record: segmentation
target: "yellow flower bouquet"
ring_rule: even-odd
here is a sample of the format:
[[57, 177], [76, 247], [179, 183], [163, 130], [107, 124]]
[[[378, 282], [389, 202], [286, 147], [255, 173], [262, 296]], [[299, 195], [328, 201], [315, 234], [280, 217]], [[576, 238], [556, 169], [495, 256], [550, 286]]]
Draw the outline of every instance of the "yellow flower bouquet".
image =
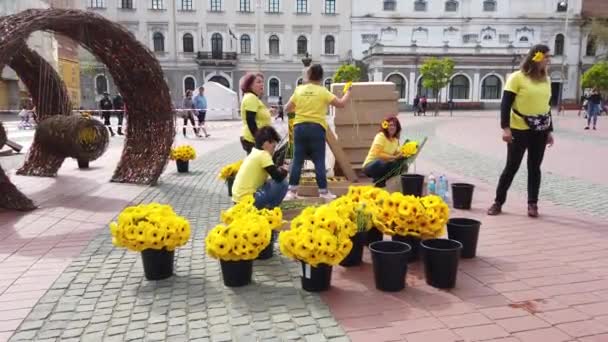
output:
[[219, 179], [224, 180], [222, 181], [227, 181], [231, 178], [234, 178], [238, 172], [244, 160], [240, 160], [238, 161], [225, 166], [220, 170], [219, 175]]
[[414, 155], [418, 152], [418, 142], [416, 141], [408, 141], [403, 145], [401, 146], [400, 150], [404, 158], [408, 158]]
[[188, 145], [183, 145], [172, 149], [170, 155], [170, 160], [188, 161], [192, 160], [196, 158], [196, 152], [194, 148], [192, 146]]

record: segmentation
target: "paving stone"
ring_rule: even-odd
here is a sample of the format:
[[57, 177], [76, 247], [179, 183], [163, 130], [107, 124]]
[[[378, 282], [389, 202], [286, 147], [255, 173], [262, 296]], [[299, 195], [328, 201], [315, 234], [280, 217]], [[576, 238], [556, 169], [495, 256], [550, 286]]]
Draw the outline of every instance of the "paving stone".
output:
[[148, 325], [146, 330], [149, 332], [155, 332], [166, 331], [167, 329], [167, 324], [165, 323], [156, 323]]
[[311, 317], [297, 317], [293, 319], [295, 323], [300, 326], [312, 325], [316, 324], [316, 321]]
[[38, 329], [42, 327], [45, 321], [43, 320], [27, 320], [23, 322], [19, 328], [21, 331], [25, 331]]
[[168, 335], [172, 336], [175, 335], [181, 335], [186, 334], [187, 330], [186, 325], [177, 325], [173, 326], [170, 326], [168, 330]]
[[68, 329], [64, 331], [62, 335], [61, 334], [62, 339], [65, 338], [79, 337], [80, 336], [83, 334], [84, 330], [83, 328], [79, 328], [75, 329]]
[[207, 329], [203, 328], [191, 328], [189, 332], [189, 337], [192, 339], [202, 338], [209, 337], [209, 332]]
[[127, 333], [126, 332], [127, 330], [127, 326], [123, 325], [122, 326], [118, 326], [110, 327], [110, 328], [106, 330], [106, 334], [110, 336]]
[[304, 336], [318, 333], [319, 330], [316, 325], [308, 325], [304, 326], [301, 326], [297, 327], [297, 331]]
[[138, 329], [140, 330], [129, 330], [126, 335], [126, 339], [129, 341], [133, 340], [140, 339], [144, 338], [144, 330], [142, 329]]
[[31, 330], [27, 331], [22, 331], [17, 333], [12, 336], [11, 340], [18, 341], [32, 341], [37, 333], [37, 331], [35, 330]]
[[323, 342], [328, 340], [321, 334], [314, 334], [316, 335], [311, 335], [305, 336], [305, 341], [308, 342]]
[[166, 334], [163, 330], [163, 332], [159, 332], [149, 333], [146, 334], [146, 340], [153, 341], [165, 341], [166, 339]]
[[344, 336], [345, 334], [344, 330], [342, 328], [338, 327], [328, 327], [330, 328], [326, 328], [322, 329], [323, 334], [328, 337], [331, 338]]
[[232, 341], [232, 337], [231, 334], [227, 333], [222, 333], [218, 334], [215, 334], [211, 337], [211, 341], [214, 342], [228, 342]]

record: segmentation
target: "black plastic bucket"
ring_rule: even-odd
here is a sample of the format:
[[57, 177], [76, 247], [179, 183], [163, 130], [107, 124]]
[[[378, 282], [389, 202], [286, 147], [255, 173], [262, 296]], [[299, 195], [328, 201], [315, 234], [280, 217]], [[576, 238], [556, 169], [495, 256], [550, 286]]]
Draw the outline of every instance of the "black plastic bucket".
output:
[[302, 288], [307, 291], [312, 292], [319, 292], [323, 291], [328, 290], [331, 284], [332, 266], [324, 264], [320, 264], [315, 267], [313, 267], [307, 263], [301, 262], [302, 272], [301, 280]]
[[357, 266], [362, 263], [363, 250], [366, 240], [367, 236], [366, 232], [359, 232], [354, 235], [351, 239], [353, 246], [351, 250], [347, 256], [343, 259], [340, 265], [346, 267]]
[[269, 259], [273, 257], [274, 246], [274, 242], [276, 241], [277, 232], [272, 230], [271, 235], [271, 239], [269, 244], [265, 249], [261, 251], [257, 258], [257, 260], [265, 260]]
[[173, 273], [174, 263], [174, 253], [173, 251], [150, 249], [146, 249], [141, 252], [143, 266], [146, 279], [151, 280], [162, 280], [171, 277]]
[[228, 261], [220, 260], [222, 274], [224, 285], [228, 287], [239, 287], [247, 285], [251, 283], [252, 273], [252, 260]]
[[414, 262], [419, 260], [420, 252], [419, 253], [420, 247], [420, 243], [421, 239], [419, 238], [414, 237], [410, 236], [405, 236], [396, 235], [392, 236], [392, 241], [397, 241], [402, 242], [408, 244], [411, 248], [411, 250], [408, 257], [408, 262]]
[[460, 242], [463, 246], [461, 257], [464, 258], [474, 258], [476, 255], [476, 251], [480, 229], [481, 222], [473, 219], [465, 218], [450, 218], [447, 223], [448, 238]]
[[465, 210], [471, 209], [472, 199], [473, 199], [474, 185], [466, 183], [453, 183], [452, 187], [453, 207], [457, 209], [467, 209]]
[[457, 241], [445, 239], [429, 239], [421, 242], [421, 246], [424, 263], [425, 275], [427, 284], [434, 287], [444, 289], [454, 288], [456, 283], [458, 269], [458, 265], [462, 248], [462, 244]]
[[231, 197], [232, 197], [232, 189], [235, 178], [233, 177], [231, 177], [226, 180], [226, 184], [228, 189], [228, 196]]
[[366, 237], [366, 245], [370, 246], [369, 245], [374, 242], [381, 241], [383, 240], [383, 233], [379, 230], [373, 227], [367, 232]]
[[424, 182], [425, 176], [418, 174], [406, 174], [401, 176], [402, 190], [403, 195], [412, 195], [420, 197], [423, 195]]
[[89, 160], [83, 159], [77, 159], [78, 168], [81, 169], [88, 169], [89, 167]]
[[189, 170], [189, 161], [180, 160], [176, 160], [176, 164], [178, 173], [187, 173]]
[[375, 285], [378, 290], [390, 292], [395, 292], [404, 289], [405, 285], [405, 280], [407, 272], [408, 256], [411, 251], [411, 246], [405, 243], [397, 241], [380, 241], [372, 243], [369, 247], [372, 257]]

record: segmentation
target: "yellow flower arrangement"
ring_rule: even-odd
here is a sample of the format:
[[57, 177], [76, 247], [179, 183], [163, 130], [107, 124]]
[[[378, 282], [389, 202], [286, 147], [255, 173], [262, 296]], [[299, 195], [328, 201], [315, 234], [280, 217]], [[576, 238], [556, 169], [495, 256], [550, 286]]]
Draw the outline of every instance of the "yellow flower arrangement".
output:
[[407, 141], [401, 148], [401, 152], [403, 156], [403, 157], [408, 158], [414, 155], [418, 152], [418, 143], [415, 141]]
[[532, 61], [537, 62], [535, 63], [542, 62], [545, 58], [545, 54], [543, 52], [537, 51], [539, 52], [536, 52], [532, 59]]
[[231, 178], [235, 177], [239, 170], [244, 160], [240, 160], [236, 162], [223, 167], [220, 171], [219, 175], [219, 179], [226, 181]]
[[187, 161], [192, 160], [196, 158], [196, 152], [192, 146], [188, 145], [182, 145], [171, 150], [170, 159], [175, 160]]
[[191, 234], [189, 222], [183, 217], [177, 215], [169, 205], [163, 205], [156, 203], [128, 207], [121, 212], [118, 217], [117, 222], [112, 222], [109, 226], [112, 237], [113, 244], [118, 247], [124, 247], [132, 251], [140, 252], [146, 249], [166, 250], [171, 251], [187, 243]]

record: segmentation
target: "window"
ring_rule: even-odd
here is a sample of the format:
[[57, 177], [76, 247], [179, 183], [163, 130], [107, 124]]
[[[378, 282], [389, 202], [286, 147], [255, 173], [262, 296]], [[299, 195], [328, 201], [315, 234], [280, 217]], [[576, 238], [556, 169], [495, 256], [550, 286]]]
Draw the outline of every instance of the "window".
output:
[[483, 3], [483, 10], [487, 12], [492, 12], [496, 11], [496, 1], [494, 0], [485, 0]]
[[154, 52], [163, 52], [165, 51], [164, 44], [164, 37], [162, 33], [156, 32], [153, 36], [153, 42]]
[[336, 4], [335, 0], [325, 0], [325, 14], [335, 14], [336, 12]]
[[278, 13], [280, 9], [279, 6], [279, 0], [268, 0], [268, 12], [271, 13]]
[[307, 38], [304, 36], [299, 36], [297, 40], [297, 54], [300, 55], [305, 55], [307, 52]]
[[133, 9], [133, 1], [131, 0], [122, 0], [121, 3], [121, 7], [119, 8], [126, 9]]
[[89, 8], [105, 8], [105, 1], [103, 0], [90, 0], [89, 4]]
[[426, 11], [427, 9], [427, 4], [425, 0], [416, 0], [414, 3], [414, 11]]
[[182, 0], [181, 3], [182, 7], [180, 8], [184, 11], [192, 11], [193, 9], [193, 0]]
[[521, 37], [520, 37], [519, 41], [522, 42], [529, 42], [529, 38], [527, 36], [523, 36]]
[[331, 55], [335, 54], [335, 40], [333, 36], [329, 35], [325, 37], [324, 52], [326, 53], [324, 54]]
[[193, 53], [194, 51], [194, 39], [192, 35], [193, 34], [187, 33], [183, 35], [183, 52], [189, 53]]
[[241, 54], [251, 54], [251, 40], [249, 35], [245, 34], [241, 36], [240, 40]]
[[152, 7], [150, 7], [154, 10], [162, 10], [163, 8], [163, 1], [161, 0], [152, 0]]
[[189, 76], [184, 79], [184, 93], [188, 91], [188, 90], [193, 91], [195, 88], [195, 81], [193, 77]]
[[424, 96], [428, 98], [433, 98], [434, 94], [434, 92], [432, 89], [424, 87], [423, 82], [424, 78], [422, 77], [421, 77], [418, 82], [417, 89], [417, 95], [421, 97]]
[[496, 76], [492, 75], [485, 78], [482, 83], [482, 91], [481, 98], [484, 100], [496, 100], [500, 99], [502, 90], [502, 81]]
[[332, 82], [332, 79], [331, 78], [327, 78], [324, 82], [324, 86], [325, 86], [327, 90], [330, 90]]
[[509, 44], [510, 42], [510, 35], [508, 34], [499, 34], [499, 42], [502, 44]]
[[493, 39], [492, 35], [488, 34], [487, 34], [483, 36], [483, 40], [486, 41], [491, 41]]
[[451, 80], [450, 84], [450, 88], [449, 99], [458, 99], [463, 100], [469, 98], [469, 90], [470, 86], [469, 81], [467, 77], [463, 75], [457, 75]]
[[397, 74], [391, 74], [387, 79], [388, 82], [391, 82], [395, 84], [397, 93], [398, 93], [400, 99], [404, 99], [406, 95], [405, 82], [405, 80], [401, 75]]
[[384, 0], [383, 5], [383, 7], [384, 11], [395, 11], [396, 9], [396, 0]]
[[99, 95], [104, 94], [102, 93], [108, 92], [108, 82], [107, 78], [103, 75], [97, 75], [95, 79], [95, 85], [96, 93]]
[[476, 34], [465, 34], [463, 37], [463, 41], [465, 44], [468, 43], [476, 43], [478, 40], [478, 35]]
[[211, 40], [212, 46], [212, 58], [215, 59], [222, 59], [223, 49], [223, 39], [220, 33], [214, 33], [212, 36]]
[[596, 54], [596, 41], [595, 37], [591, 36], [588, 36], [586, 48], [586, 56], [595, 56]]
[[280, 96], [280, 83], [278, 79], [276, 78], [271, 78], [269, 81], [269, 91], [268, 95], [272, 97], [276, 97]]
[[222, 10], [222, 0], [210, 0], [211, 2], [211, 11], [214, 12], [221, 12]]
[[279, 41], [280, 43], [278, 36], [274, 35], [271, 35], [269, 39], [269, 54], [274, 56], [278, 56], [280, 54], [279, 45]]
[[308, 6], [308, 1], [306, 0], [296, 0], [296, 13], [308, 13], [308, 9], [307, 4]]
[[448, 12], [455, 12], [458, 10], [458, 6], [459, 6], [458, 2], [454, 0], [448, 0], [445, 4], [445, 11]]
[[559, 1], [557, 5], [557, 12], [567, 12], [568, 8], [568, 4], [567, 1]]
[[239, 11], [242, 12], [251, 12], [251, 4], [250, 0], [240, 0]]
[[554, 54], [554, 55], [558, 56], [562, 56], [564, 53], [565, 36], [562, 34], [558, 34], [555, 39]]

